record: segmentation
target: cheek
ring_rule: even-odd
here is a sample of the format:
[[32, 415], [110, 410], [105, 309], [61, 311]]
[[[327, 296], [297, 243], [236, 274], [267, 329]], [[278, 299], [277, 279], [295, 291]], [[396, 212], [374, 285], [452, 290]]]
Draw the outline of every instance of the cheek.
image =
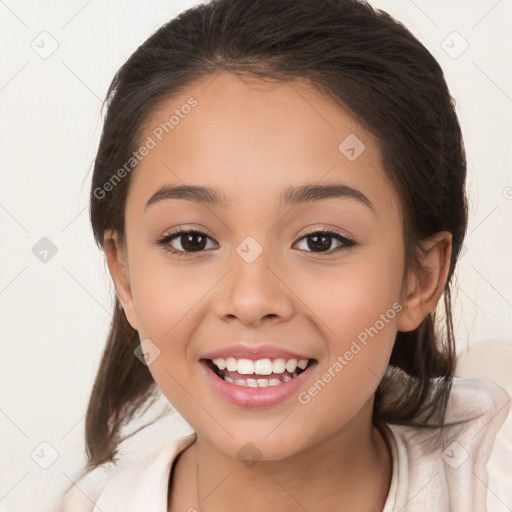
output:
[[157, 386], [168, 400], [189, 422], [188, 411], [192, 410], [190, 396], [186, 390], [190, 389], [191, 371], [190, 372], [191, 356], [188, 342], [200, 319], [196, 317], [200, 308], [196, 307], [208, 289], [206, 285], [202, 286], [195, 284], [191, 286], [188, 274], [161, 263], [153, 265], [140, 266], [133, 274], [132, 287], [141, 341], [150, 340], [149, 346], [159, 355], [154, 358], [148, 368]]
[[139, 329], [140, 340], [150, 340], [150, 345], [158, 355], [148, 367], [158, 386], [170, 400], [179, 403], [183, 385], [190, 380], [190, 365], [197, 357], [189, 343], [204, 314], [203, 308], [209, 291], [218, 279], [206, 265], [203, 269], [196, 265], [183, 263], [180, 267], [175, 260], [171, 265], [162, 255], [154, 255], [159, 251], [147, 251], [134, 249], [130, 263], [131, 286]]
[[[305, 270], [294, 284], [294, 290], [304, 301], [314, 313], [318, 325], [322, 328], [326, 340], [332, 340], [331, 350], [340, 350], [351, 340], [378, 322], [379, 330], [383, 330], [385, 335], [396, 327], [396, 316], [402, 283], [402, 273], [403, 267], [400, 263], [401, 256], [390, 251], [383, 251], [378, 254], [369, 251], [365, 253], [351, 255], [342, 265], [319, 268], [312, 273]], [[378, 321], [385, 315], [385, 325]]]
[[317, 427], [327, 435], [330, 430], [350, 421], [367, 401], [372, 398], [387, 367], [396, 335], [397, 319], [401, 306], [392, 292], [393, 286], [376, 290], [374, 281], [364, 274], [359, 279], [352, 273], [342, 286], [334, 287], [328, 292], [313, 298], [315, 307], [322, 318], [321, 326], [326, 350], [319, 363], [315, 380], [311, 381], [310, 385], [302, 390], [298, 398], [308, 417], [331, 418]]
[[312, 409], [317, 409], [318, 413], [330, 414], [330, 406], [334, 415], [347, 414], [347, 418], [354, 414], [375, 391], [387, 366], [396, 336], [398, 315], [402, 308], [399, 301], [402, 279], [401, 253], [391, 246], [377, 251], [363, 251], [346, 265], [319, 271], [314, 279], [304, 274], [300, 281], [303, 285], [298, 293], [307, 298], [306, 302], [313, 311], [325, 342], [325, 351], [318, 369], [318, 383], [309, 390], [305, 390], [304, 403], [310, 401]]
[[326, 280], [323, 293], [316, 292], [310, 299], [320, 321], [316, 323], [322, 328], [322, 336], [325, 340], [325, 348], [321, 363], [324, 370], [341, 376], [335, 378], [337, 383], [330, 387], [339, 389], [328, 400], [337, 400], [342, 397], [344, 401], [349, 397], [358, 397], [359, 402], [369, 397], [375, 390], [387, 366], [396, 334], [398, 314], [401, 309], [396, 288], [392, 283], [380, 283], [381, 288], [377, 290], [375, 280], [363, 273], [359, 277], [352, 271], [342, 284], [335, 286]]
[[212, 285], [212, 276], [200, 270], [198, 266], [185, 262], [179, 265], [177, 261], [166, 261], [164, 251], [160, 254], [155, 250], [140, 251], [139, 255], [134, 255], [130, 270], [131, 278], [131, 286], [138, 322], [140, 335], [148, 338], [176, 340], [175, 332], [182, 324], [187, 322], [191, 314]]

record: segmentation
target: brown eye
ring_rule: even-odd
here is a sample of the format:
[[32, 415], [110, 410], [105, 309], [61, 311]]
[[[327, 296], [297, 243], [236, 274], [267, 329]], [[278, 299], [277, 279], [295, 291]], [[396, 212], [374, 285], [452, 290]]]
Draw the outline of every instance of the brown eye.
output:
[[206, 243], [206, 236], [199, 233], [189, 233], [185, 234], [181, 234], [178, 238], [184, 250], [188, 252], [189, 251], [195, 252], [196, 251], [204, 250]]
[[[316, 231], [308, 234], [300, 239], [300, 241], [306, 240], [305, 246], [299, 249], [304, 250], [307, 252], [322, 253], [327, 252], [332, 253], [345, 248], [353, 247], [356, 243], [336, 231], [330, 230], [323, 230], [321, 231]], [[332, 248], [335, 239], [338, 243], [337, 247]]]
[[330, 249], [332, 244], [333, 237], [329, 235], [322, 234], [316, 235], [309, 235], [307, 238], [308, 242], [307, 244], [308, 248], [314, 251], [326, 251]]
[[207, 243], [209, 238], [206, 234], [199, 231], [190, 230], [186, 231], [181, 230], [172, 234], [168, 235], [157, 241], [157, 244], [164, 247], [164, 249], [172, 253], [177, 253], [181, 256], [186, 256], [193, 253], [203, 251], [207, 249]]

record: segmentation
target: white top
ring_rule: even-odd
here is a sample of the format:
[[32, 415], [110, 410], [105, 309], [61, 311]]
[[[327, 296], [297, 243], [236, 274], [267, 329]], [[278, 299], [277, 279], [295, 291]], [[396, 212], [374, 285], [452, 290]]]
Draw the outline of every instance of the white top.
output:
[[[446, 413], [446, 422], [470, 420], [462, 424], [445, 427], [442, 436], [440, 429], [435, 427], [417, 428], [387, 424], [385, 434], [391, 446], [392, 458], [392, 477], [388, 496], [382, 512], [487, 512], [488, 478], [487, 466], [497, 433], [505, 421], [510, 409], [510, 397], [500, 386], [489, 381], [455, 377]], [[84, 507], [83, 512], [167, 512], [169, 480], [172, 465], [178, 454], [195, 441], [196, 432], [165, 443], [160, 449], [122, 470], [108, 482], [98, 496], [95, 506]]]

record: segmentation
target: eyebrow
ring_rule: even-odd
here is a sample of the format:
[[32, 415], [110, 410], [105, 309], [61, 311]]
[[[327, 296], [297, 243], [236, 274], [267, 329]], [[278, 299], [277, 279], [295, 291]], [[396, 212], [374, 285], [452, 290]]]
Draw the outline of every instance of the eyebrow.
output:
[[[323, 185], [311, 184], [297, 187], [289, 187], [282, 192], [280, 199], [280, 206], [290, 205], [294, 205], [334, 198], [343, 198], [354, 199], [374, 210], [376, 210], [369, 199], [360, 191], [344, 184], [333, 184]], [[177, 186], [165, 185], [158, 189], [150, 198], [145, 206], [145, 210], [151, 205], [163, 200], [172, 199], [176, 199], [187, 200], [210, 205], [227, 207], [231, 203], [219, 189], [195, 185], [181, 185]]]

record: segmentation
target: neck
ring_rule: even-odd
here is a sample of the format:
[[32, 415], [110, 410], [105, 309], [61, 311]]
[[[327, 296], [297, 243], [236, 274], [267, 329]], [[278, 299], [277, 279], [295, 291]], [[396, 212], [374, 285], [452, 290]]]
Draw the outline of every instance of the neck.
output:
[[187, 490], [181, 489], [182, 499], [176, 501], [176, 510], [196, 510], [200, 512], [235, 512], [241, 510], [249, 512], [277, 512], [303, 510], [310, 512], [329, 510], [365, 511], [382, 510], [389, 490], [391, 475], [391, 458], [385, 442], [379, 431], [368, 422], [367, 428], [362, 429], [359, 421], [348, 425], [305, 450], [281, 460], [255, 460], [251, 463], [228, 456], [200, 438], [183, 454], [182, 475], [189, 475], [180, 480]]

